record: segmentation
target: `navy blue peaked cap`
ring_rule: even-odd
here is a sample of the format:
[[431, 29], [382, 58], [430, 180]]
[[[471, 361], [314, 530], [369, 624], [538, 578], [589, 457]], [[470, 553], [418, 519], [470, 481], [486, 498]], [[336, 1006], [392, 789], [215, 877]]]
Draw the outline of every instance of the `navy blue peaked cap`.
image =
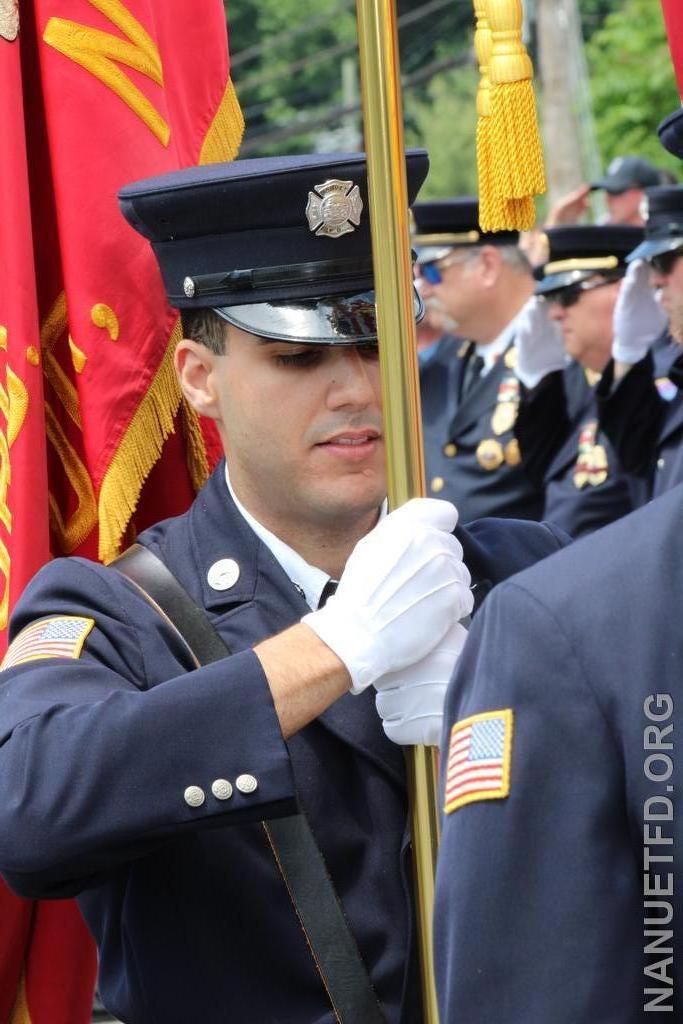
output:
[[683, 185], [681, 186], [663, 186], [646, 190], [644, 204], [647, 212], [644, 241], [629, 255], [629, 262], [638, 259], [648, 260], [654, 256], [683, 247]]
[[[376, 337], [366, 157], [364, 153], [334, 153], [245, 160], [190, 168], [127, 185], [119, 193], [120, 208], [131, 226], [150, 241], [157, 257], [170, 304], [181, 310], [212, 308], [237, 326], [263, 336], [315, 342], [344, 343]], [[428, 170], [428, 156], [424, 150], [409, 150], [406, 155], [409, 203], [414, 200]], [[334, 297], [352, 300], [346, 309]]]
[[628, 226], [607, 225], [571, 225], [549, 228], [546, 233], [549, 255], [546, 263], [542, 269], [542, 278], [536, 288], [536, 294], [543, 294], [561, 289], [597, 274], [605, 274], [616, 277], [625, 274], [628, 254], [642, 241], [644, 233], [642, 228]]
[[415, 202], [412, 207], [413, 225], [413, 244], [417, 251], [419, 260], [425, 263], [443, 258], [449, 250], [455, 247], [469, 247], [485, 245], [517, 245], [520, 233], [513, 231], [483, 232], [479, 224], [479, 205], [477, 197], [454, 197], [439, 200]]
[[659, 125], [657, 129], [657, 133], [662, 146], [669, 152], [680, 159], [683, 159], [683, 108], [679, 108], [667, 116]]

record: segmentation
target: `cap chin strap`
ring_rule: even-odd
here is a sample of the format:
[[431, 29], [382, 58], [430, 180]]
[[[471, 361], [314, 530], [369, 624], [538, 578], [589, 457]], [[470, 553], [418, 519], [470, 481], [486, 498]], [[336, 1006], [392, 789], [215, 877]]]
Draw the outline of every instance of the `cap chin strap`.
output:
[[290, 285], [301, 285], [319, 282], [328, 284], [332, 281], [373, 277], [372, 257], [361, 259], [346, 259], [282, 265], [263, 268], [243, 269], [220, 273], [186, 277], [182, 286], [187, 298], [193, 298], [217, 296], [227, 293], [242, 293], [270, 287], [280, 287]]

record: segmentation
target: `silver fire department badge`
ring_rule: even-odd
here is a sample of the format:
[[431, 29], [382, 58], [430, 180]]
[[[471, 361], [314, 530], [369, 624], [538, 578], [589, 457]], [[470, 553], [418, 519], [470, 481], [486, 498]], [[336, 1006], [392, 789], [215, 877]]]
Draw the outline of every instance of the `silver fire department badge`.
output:
[[315, 187], [315, 191], [309, 192], [306, 214], [310, 230], [318, 235], [336, 238], [353, 231], [359, 225], [363, 204], [358, 187], [351, 181], [342, 181], [333, 179]]
[[18, 0], [0, 0], [0, 36], [8, 41], [12, 41], [16, 39], [19, 29], [19, 19]]

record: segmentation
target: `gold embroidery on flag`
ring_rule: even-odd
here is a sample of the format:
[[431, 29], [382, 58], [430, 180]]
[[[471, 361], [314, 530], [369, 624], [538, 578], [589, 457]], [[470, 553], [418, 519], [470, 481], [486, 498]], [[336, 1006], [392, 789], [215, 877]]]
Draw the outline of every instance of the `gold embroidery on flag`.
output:
[[25, 970], [22, 974], [14, 1005], [7, 1024], [32, 1024], [31, 1017], [29, 1011], [26, 993], [26, 977]]
[[40, 362], [40, 356], [38, 350], [33, 346], [29, 346], [26, 351], [26, 358], [29, 363], [34, 366], [38, 366]]
[[44, 375], [75, 425], [82, 431], [79, 397], [76, 389], [62, 368], [56, 357], [52, 354], [52, 350], [67, 327], [67, 313], [65, 295], [63, 291], [51, 309], [41, 328], [41, 346], [43, 351], [44, 367]]
[[7, 328], [0, 324], [0, 350], [6, 351], [8, 343], [8, 335]]
[[94, 325], [107, 330], [112, 341], [118, 341], [120, 331], [118, 317], [111, 307], [103, 303], [98, 303], [92, 307], [91, 314], [91, 319]]
[[16, 439], [22, 427], [28, 411], [29, 398], [27, 389], [23, 381], [7, 366], [7, 384], [8, 428], [7, 435], [10, 448]]
[[91, 5], [102, 13], [126, 36], [128, 41], [109, 33], [68, 20], [54, 17], [48, 21], [43, 37], [45, 42], [91, 73], [128, 105], [164, 146], [169, 146], [170, 127], [148, 98], [118, 66], [117, 62], [141, 73], [163, 88], [163, 72], [159, 51], [154, 41], [130, 11], [118, 0], [87, 0]]
[[[6, 388], [0, 383], [0, 409], [6, 421], [6, 431], [0, 430], [0, 520], [9, 534], [12, 529], [12, 518], [7, 498], [11, 475], [10, 450], [20, 433], [28, 411], [29, 399], [27, 388], [21, 379], [7, 365], [6, 370]], [[0, 572], [4, 578], [3, 592], [0, 601], [0, 630], [7, 626], [9, 611], [10, 556], [7, 546], [0, 540]], [[4, 329], [5, 349], [7, 341], [7, 331]]]
[[[86, 467], [66, 435], [50, 403], [46, 399], [45, 408], [47, 441], [51, 444], [64, 468], [67, 479], [76, 494], [78, 504], [72, 515], [66, 521], [53, 494], [49, 493], [50, 523], [58, 541], [60, 552], [67, 554], [75, 550], [85, 540], [97, 523], [97, 507], [92, 483]], [[79, 397], [77, 391], [52, 351], [67, 328], [67, 310], [65, 294], [61, 292], [41, 326], [41, 345], [43, 352], [43, 373], [70, 418], [77, 428], [82, 431]]]
[[87, 363], [87, 357], [76, 345], [70, 335], [68, 341], [72, 359], [72, 363], [76, 372], [81, 374]]
[[12, 519], [11, 512], [7, 503], [7, 496], [9, 485], [11, 478], [11, 467], [9, 445], [6, 435], [0, 431], [0, 521], [9, 534], [12, 530]]
[[228, 161], [234, 159], [237, 154], [241, 141], [244, 129], [244, 118], [235, 91], [232, 80], [228, 79], [223, 97], [202, 146], [199, 160], [199, 164]]
[[5, 544], [0, 541], [0, 572], [4, 578], [3, 594], [0, 600], [0, 629], [4, 630], [7, 626], [9, 618], [9, 590], [11, 566], [9, 552]]
[[50, 405], [45, 404], [47, 438], [54, 448], [64, 468], [67, 478], [78, 498], [78, 506], [69, 519], [65, 520], [53, 495], [49, 495], [50, 518], [51, 526], [58, 538], [60, 549], [63, 553], [70, 553], [83, 543], [97, 523], [97, 507], [91, 480], [85, 466], [66, 436]]

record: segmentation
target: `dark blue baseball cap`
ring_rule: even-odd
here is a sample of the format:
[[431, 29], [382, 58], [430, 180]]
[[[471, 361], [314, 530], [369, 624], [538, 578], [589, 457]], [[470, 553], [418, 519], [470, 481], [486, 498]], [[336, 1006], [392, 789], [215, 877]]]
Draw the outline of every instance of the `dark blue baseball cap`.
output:
[[590, 185], [592, 191], [602, 189], [612, 194], [618, 194], [631, 189], [642, 189], [658, 185], [661, 180], [661, 175], [657, 168], [648, 161], [643, 158], [635, 156], [618, 156], [611, 161], [604, 176]]
[[541, 269], [542, 276], [536, 288], [536, 294], [547, 295], [571, 286], [599, 274], [617, 278], [626, 272], [628, 254], [643, 240], [643, 229], [635, 226], [607, 225], [567, 225], [547, 229], [546, 235], [549, 253], [547, 262]]
[[411, 210], [413, 223], [412, 244], [416, 250], [419, 262], [424, 263], [434, 262], [444, 257], [454, 248], [470, 248], [486, 245], [518, 245], [519, 233], [515, 231], [484, 232], [479, 225], [479, 205], [477, 197], [462, 196], [430, 201], [422, 201], [414, 203]]
[[[150, 241], [158, 261], [170, 304], [181, 310], [211, 308], [230, 323], [258, 336], [281, 340], [322, 344], [356, 344], [377, 339], [367, 182], [367, 165], [364, 153], [334, 153], [245, 160], [194, 167], [127, 185], [119, 193], [120, 208], [131, 226]], [[409, 203], [414, 200], [428, 170], [428, 157], [424, 150], [409, 150], [406, 159]], [[415, 292], [416, 318], [422, 314], [422, 303]]]
[[644, 240], [628, 257], [629, 262], [639, 259], [648, 260], [655, 256], [683, 247], [683, 185], [681, 186], [662, 186], [646, 190], [644, 200], [646, 219]]

